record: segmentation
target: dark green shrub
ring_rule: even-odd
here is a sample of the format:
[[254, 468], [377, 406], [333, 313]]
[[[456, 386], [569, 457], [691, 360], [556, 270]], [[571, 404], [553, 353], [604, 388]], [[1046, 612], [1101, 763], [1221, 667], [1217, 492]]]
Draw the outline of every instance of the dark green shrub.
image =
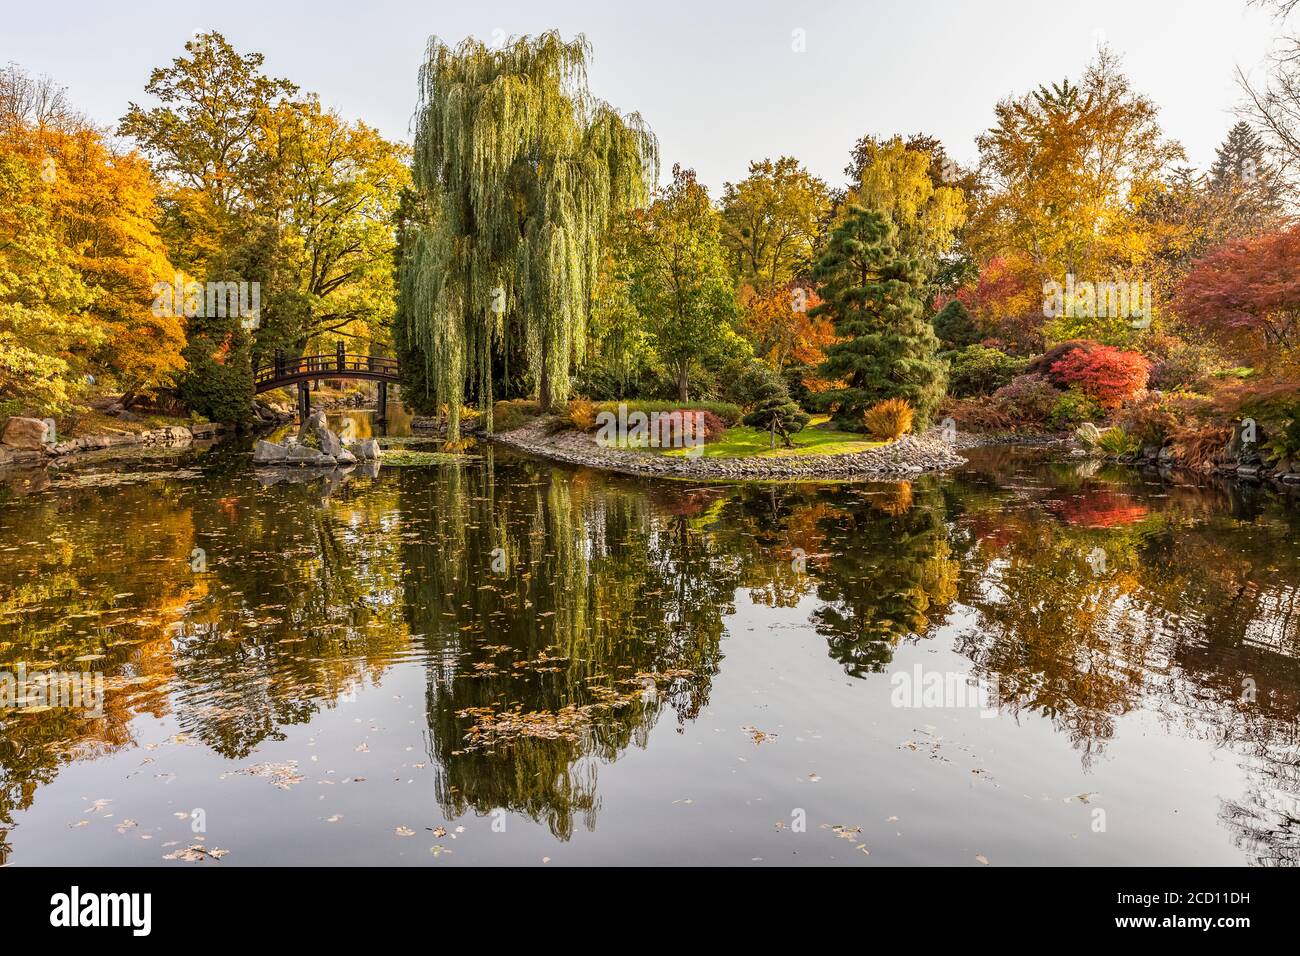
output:
[[959, 398], [990, 394], [1008, 383], [1017, 375], [1022, 373], [1028, 364], [1028, 360], [1007, 355], [999, 350], [976, 345], [972, 345], [960, 351], [948, 353], [950, 365], [949, 376], [949, 394]]

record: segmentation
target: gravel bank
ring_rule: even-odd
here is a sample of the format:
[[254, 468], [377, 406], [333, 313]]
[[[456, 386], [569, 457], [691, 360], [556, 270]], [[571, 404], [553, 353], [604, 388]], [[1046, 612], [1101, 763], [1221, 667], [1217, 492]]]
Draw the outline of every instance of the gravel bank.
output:
[[896, 480], [957, 467], [966, 462], [934, 429], [921, 436], [907, 435], [885, 446], [854, 454], [834, 455], [813, 455], [767, 458], [692, 458], [660, 455], [602, 447], [593, 436], [571, 430], [548, 433], [555, 427], [551, 420], [538, 420], [513, 431], [492, 435], [492, 440], [519, 450], [563, 462], [634, 475], [712, 481], [819, 480]]

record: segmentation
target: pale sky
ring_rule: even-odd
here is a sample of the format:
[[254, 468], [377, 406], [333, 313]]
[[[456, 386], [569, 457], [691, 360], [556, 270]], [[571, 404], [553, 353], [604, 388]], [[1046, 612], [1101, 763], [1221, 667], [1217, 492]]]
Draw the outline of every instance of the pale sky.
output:
[[[268, 73], [288, 78], [349, 118], [363, 119], [390, 137], [409, 141], [418, 65], [430, 34], [453, 43], [470, 34], [485, 39], [557, 28], [566, 36], [584, 32], [593, 45], [592, 90], [622, 111], [639, 111], [659, 137], [665, 175], [675, 161], [695, 168], [716, 197], [723, 183], [743, 178], [750, 160], [790, 154], [833, 184], [841, 183], [850, 148], [860, 135], [925, 132], [939, 137], [960, 163], [975, 160], [975, 137], [991, 124], [995, 101], [1080, 72], [1102, 36], [1119, 54], [1135, 88], [1155, 100], [1166, 134], [1182, 142], [1193, 165], [1206, 167], [1234, 118], [1237, 65], [1258, 75], [1280, 29], [1269, 13], [1237, 0], [909, 0], [826, 0], [802, 3], [738, 0], [633, 4], [579, 0], [456, 0], [334, 0], [189, 3], [178, 0], [107, 2], [0, 0], [0, 59], [51, 76], [67, 87], [74, 104], [96, 121], [112, 125], [142, 93], [151, 68], [171, 62], [194, 32], [219, 29], [239, 50], [264, 52]], [[802, 31], [805, 51], [796, 53], [796, 31]]]

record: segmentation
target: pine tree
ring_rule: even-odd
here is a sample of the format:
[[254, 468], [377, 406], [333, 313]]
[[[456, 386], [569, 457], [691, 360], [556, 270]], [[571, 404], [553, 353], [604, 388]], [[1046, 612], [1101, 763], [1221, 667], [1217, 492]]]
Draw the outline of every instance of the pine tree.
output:
[[743, 417], [743, 425], [768, 430], [770, 435], [769, 447], [775, 448], [776, 438], [779, 434], [785, 447], [794, 448], [790, 435], [803, 429], [811, 418], [792, 398], [784, 382], [777, 374], [763, 365], [762, 371], [756, 368], [746, 374], [755, 377], [751, 387], [755, 400], [755, 409]]
[[809, 314], [829, 316], [841, 341], [826, 347], [826, 360], [818, 369], [819, 376], [846, 384], [818, 395], [819, 404], [827, 408], [837, 406], [835, 421], [840, 427], [862, 430], [865, 409], [885, 399], [900, 396], [914, 407], [916, 430], [925, 429], [946, 388], [946, 366], [935, 355], [939, 342], [930, 323], [925, 319], [917, 291], [924, 278], [914, 261], [897, 256], [888, 223], [880, 214], [854, 205], [829, 237], [828, 248], [814, 270], [824, 302]]
[[1224, 142], [1216, 151], [1216, 158], [1207, 177], [1208, 194], [1212, 202], [1219, 231], [1225, 239], [1257, 234], [1276, 225], [1284, 209], [1284, 186], [1274, 166], [1269, 162], [1266, 144], [1260, 135], [1242, 120], [1233, 126]]
[[980, 338], [978, 330], [969, 312], [960, 300], [954, 299], [945, 305], [933, 319], [934, 330], [943, 348], [950, 349], [961, 349], [977, 343]]

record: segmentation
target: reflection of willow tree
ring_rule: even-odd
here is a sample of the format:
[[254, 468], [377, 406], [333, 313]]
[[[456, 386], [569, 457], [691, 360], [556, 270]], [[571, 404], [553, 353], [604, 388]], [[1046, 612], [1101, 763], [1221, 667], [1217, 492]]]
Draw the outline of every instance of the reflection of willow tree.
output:
[[212, 489], [195, 505], [196, 545], [206, 550], [211, 585], [206, 599], [189, 606], [176, 639], [176, 715], [180, 725], [226, 757], [243, 757], [265, 739], [282, 739], [281, 725], [302, 723], [367, 677], [376, 682], [395, 651], [405, 645], [405, 630], [398, 607], [400, 588], [397, 560], [401, 523], [393, 518], [394, 494], [384, 480], [368, 483], [354, 480], [323, 501], [321, 481], [280, 484], [253, 492], [246, 474], [234, 485]]
[[[414, 473], [403, 474], [400, 490], [403, 514], [422, 517], [421, 529], [404, 545], [405, 592], [410, 631], [423, 637], [431, 651], [427, 700], [433, 757], [440, 767], [437, 797], [449, 814], [505, 808], [545, 821], [557, 836], [568, 837], [577, 814], [591, 828], [597, 808], [596, 765], [615, 759], [628, 745], [642, 746], [665, 705], [683, 720], [693, 718], [705, 702], [718, 663], [722, 623], [737, 583], [734, 563], [689, 517], [656, 508], [641, 488], [528, 462], [498, 464], [489, 448], [482, 467], [446, 466], [434, 482]], [[516, 709], [527, 716], [536, 731], [475, 748], [465, 741], [475, 718], [470, 708], [497, 714]]]
[[824, 604], [813, 613], [818, 632], [828, 639], [830, 653], [853, 676], [882, 671], [892, 658], [894, 645], [908, 634], [924, 635], [933, 623], [939, 622], [955, 594], [959, 566], [950, 556], [942, 497], [929, 483], [924, 488], [904, 483], [897, 485], [875, 485], [836, 495], [839, 507], [827, 521], [826, 546], [830, 556], [808, 566], [817, 579], [817, 596]]

